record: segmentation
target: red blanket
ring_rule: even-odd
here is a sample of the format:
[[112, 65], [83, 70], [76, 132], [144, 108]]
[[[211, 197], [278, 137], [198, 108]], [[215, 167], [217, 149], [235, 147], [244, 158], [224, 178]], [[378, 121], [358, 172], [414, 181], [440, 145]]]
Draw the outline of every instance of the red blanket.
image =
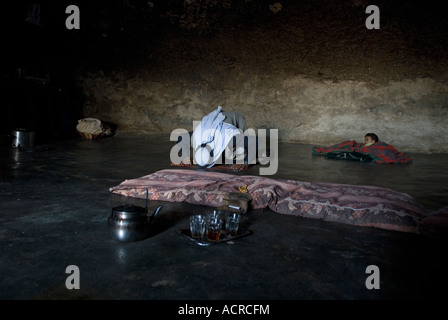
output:
[[322, 156], [338, 159], [348, 159], [353, 160], [358, 159], [361, 161], [368, 159], [373, 162], [382, 163], [410, 163], [412, 160], [407, 153], [399, 152], [391, 145], [383, 142], [378, 142], [370, 146], [364, 146], [364, 144], [356, 142], [354, 139], [350, 141], [346, 141], [326, 147], [318, 147], [316, 146], [312, 148], [313, 155]]
[[136, 179], [126, 180], [114, 187], [110, 188], [111, 192], [125, 196], [140, 198], [145, 198], [147, 188], [150, 200], [155, 200], [175, 202], [184, 202], [215, 207], [223, 206], [225, 194], [229, 192], [239, 192], [241, 186], [247, 186], [246, 190], [252, 198], [250, 209], [269, 208], [278, 213], [345, 223], [360, 226], [368, 226], [391, 230], [417, 233], [419, 221], [427, 215], [422, 206], [410, 195], [379, 187], [341, 184], [304, 182], [292, 180], [278, 180], [261, 176], [237, 175], [225, 173], [184, 169], [165, 169]]

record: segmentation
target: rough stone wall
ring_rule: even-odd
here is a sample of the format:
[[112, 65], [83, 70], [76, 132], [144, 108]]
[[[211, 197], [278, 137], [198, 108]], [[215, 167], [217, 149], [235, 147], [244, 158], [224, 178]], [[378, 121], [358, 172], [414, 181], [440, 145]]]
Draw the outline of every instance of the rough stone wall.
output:
[[98, 118], [117, 125], [117, 130], [121, 132], [131, 131], [152, 134], [169, 133], [177, 127], [192, 131], [193, 121], [197, 121], [220, 105], [227, 109], [240, 111], [247, 117], [248, 125], [255, 129], [278, 129], [280, 141], [328, 145], [347, 140], [362, 141], [365, 133], [376, 132], [382, 140], [404, 150], [418, 152], [448, 152], [446, 141], [448, 134], [448, 84], [430, 78], [421, 78], [393, 81], [386, 84], [372, 84], [360, 81], [342, 81], [334, 82], [330, 80], [318, 81], [301, 76], [282, 79], [263, 79], [251, 74], [242, 81], [229, 82], [226, 87], [210, 87], [205, 83], [201, 86], [191, 88], [174, 79], [170, 82], [158, 82], [150, 79], [117, 77], [113, 79], [101, 75], [91, 75], [82, 81], [88, 101], [84, 108], [84, 115]]
[[132, 70], [122, 67], [106, 71], [98, 70], [83, 74], [79, 79], [86, 101], [83, 111], [85, 117], [95, 117], [117, 125], [117, 132], [131, 131], [152, 134], [170, 134], [176, 127], [192, 131], [192, 121], [197, 121], [220, 105], [227, 109], [241, 111], [247, 118], [248, 125], [255, 129], [278, 129], [280, 141], [325, 145], [329, 145], [346, 140], [362, 141], [366, 132], [376, 132], [381, 140], [391, 144], [401, 151], [416, 152], [448, 152], [448, 91], [447, 22], [436, 6], [430, 8], [427, 1], [409, 2], [404, 6], [389, 2], [380, 2], [381, 14], [381, 29], [367, 30], [364, 23], [367, 16], [364, 11], [368, 1], [351, 1], [285, 2], [274, 11], [263, 7], [249, 18], [237, 16], [222, 19], [209, 34], [197, 34], [193, 31], [167, 34], [143, 56]]

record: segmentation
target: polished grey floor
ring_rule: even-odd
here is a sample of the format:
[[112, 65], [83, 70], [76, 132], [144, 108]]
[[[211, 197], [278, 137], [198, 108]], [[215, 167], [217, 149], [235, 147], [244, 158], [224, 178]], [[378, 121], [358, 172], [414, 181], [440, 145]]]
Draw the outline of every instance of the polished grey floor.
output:
[[[254, 233], [231, 243], [202, 247], [180, 236], [176, 231], [187, 227], [187, 216], [205, 208], [183, 203], [149, 202], [152, 211], [160, 204], [165, 205], [154, 223], [151, 237], [139, 242], [120, 243], [111, 238], [107, 231], [107, 219], [113, 207], [126, 203], [144, 206], [144, 201], [111, 194], [108, 189], [127, 179], [136, 178], [163, 169], [171, 168], [169, 153], [174, 144], [168, 136], [154, 137], [120, 134], [92, 142], [74, 137], [21, 150], [3, 145], [0, 150], [0, 300], [46, 299], [189, 300], [235, 299], [280, 300], [425, 299], [440, 298], [447, 284], [446, 241], [431, 237], [277, 214], [267, 209], [251, 211], [243, 217], [243, 225]], [[279, 143], [279, 166], [274, 178], [382, 186], [411, 194], [430, 212], [448, 204], [448, 154], [410, 154], [414, 161], [410, 164], [390, 165], [333, 160], [311, 156], [311, 145]], [[380, 272], [380, 289], [368, 289], [366, 267], [376, 265]], [[68, 289], [65, 282], [71, 274], [65, 270], [73, 264], [79, 268], [79, 289]], [[260, 167], [254, 166], [242, 174], [258, 174]]]

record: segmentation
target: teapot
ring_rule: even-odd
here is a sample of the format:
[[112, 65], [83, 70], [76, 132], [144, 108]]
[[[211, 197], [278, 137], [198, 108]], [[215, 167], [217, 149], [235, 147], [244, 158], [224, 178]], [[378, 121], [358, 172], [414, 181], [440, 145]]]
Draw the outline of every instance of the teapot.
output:
[[148, 192], [147, 190], [146, 199], [146, 207], [144, 208], [136, 205], [126, 204], [113, 208], [111, 213], [108, 218], [108, 226], [109, 232], [113, 238], [121, 242], [127, 242], [145, 240], [150, 234], [151, 226], [154, 222], [158, 214], [163, 207], [162, 205], [159, 205], [153, 213], [149, 214], [147, 205], [148, 199]]

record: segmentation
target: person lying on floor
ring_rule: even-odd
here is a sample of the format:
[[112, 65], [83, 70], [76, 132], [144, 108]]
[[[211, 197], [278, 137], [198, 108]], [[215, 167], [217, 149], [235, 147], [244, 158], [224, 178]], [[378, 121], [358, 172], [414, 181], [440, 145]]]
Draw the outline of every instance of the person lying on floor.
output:
[[364, 143], [359, 143], [354, 140], [346, 141], [326, 147], [322, 147], [314, 146], [312, 149], [312, 154], [318, 156], [324, 156], [328, 159], [351, 160], [365, 162], [388, 163], [410, 163], [412, 160], [407, 153], [398, 152], [396, 148], [391, 145], [381, 141], [380, 142], [377, 134], [373, 133], [367, 133], [364, 138]]
[[364, 142], [364, 146], [366, 147], [371, 146], [379, 141], [379, 140], [378, 136], [374, 133], [368, 133], [365, 135]]
[[[257, 146], [256, 137], [247, 135], [247, 123], [245, 118], [240, 112], [232, 111], [224, 111], [220, 105], [218, 108], [210, 113], [203, 117], [201, 121], [192, 133], [193, 160], [200, 166], [209, 168], [217, 164], [229, 164], [232, 170], [239, 171], [247, 169], [250, 164], [256, 164], [256, 150]], [[191, 164], [192, 160], [189, 157], [182, 160], [182, 164]]]

